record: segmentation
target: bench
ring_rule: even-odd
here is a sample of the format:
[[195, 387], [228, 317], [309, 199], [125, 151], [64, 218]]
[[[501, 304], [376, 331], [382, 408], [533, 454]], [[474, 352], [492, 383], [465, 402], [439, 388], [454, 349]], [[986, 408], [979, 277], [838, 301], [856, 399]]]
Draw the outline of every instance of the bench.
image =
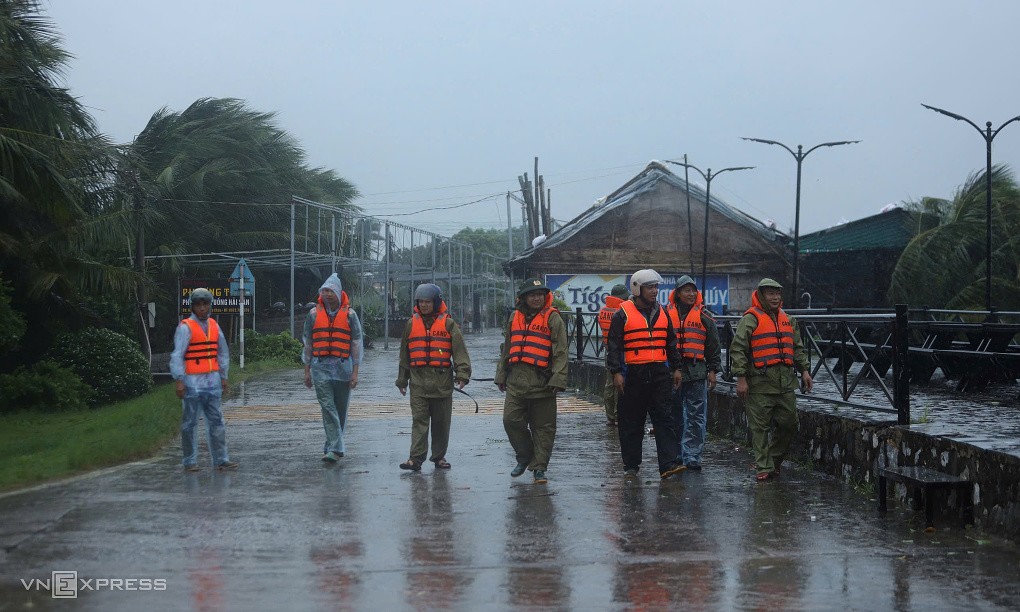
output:
[[965, 522], [973, 523], [973, 483], [968, 479], [943, 473], [930, 468], [920, 467], [878, 467], [878, 493], [879, 511], [883, 513], [887, 511], [887, 480], [893, 480], [918, 487], [923, 494], [926, 520], [926, 527], [933, 527], [934, 512], [933, 491], [937, 489], [956, 490], [964, 512]]

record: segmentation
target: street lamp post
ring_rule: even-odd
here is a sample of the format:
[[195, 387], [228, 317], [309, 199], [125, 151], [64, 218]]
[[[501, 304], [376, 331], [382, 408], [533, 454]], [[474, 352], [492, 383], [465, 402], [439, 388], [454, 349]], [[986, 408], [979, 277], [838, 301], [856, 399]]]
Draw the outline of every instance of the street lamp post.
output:
[[799, 228], [802, 162], [811, 152], [819, 148], [853, 144], [860, 142], [860, 140], [828, 142], [816, 145], [804, 152], [802, 146], [798, 144], [796, 153], [786, 145], [777, 141], [764, 139], [741, 137], [744, 140], [780, 146], [788, 151], [795, 159], [797, 163], [795, 214], [794, 241], [793, 284], [792, 290], [794, 308], [798, 306], [800, 298], [798, 293], [799, 281]]
[[921, 103], [924, 107], [939, 113], [967, 123], [976, 129], [986, 142], [986, 253], [985, 300], [986, 310], [992, 311], [991, 282], [992, 270], [992, 141], [1001, 130], [1009, 124], [1020, 120], [1020, 116], [1013, 117], [1002, 124], [993, 131], [991, 122], [986, 122], [984, 130], [970, 120], [958, 114]]
[[705, 173], [695, 166], [686, 162], [682, 162], [670, 160], [666, 160], [667, 162], [694, 170], [702, 176], [706, 182], [706, 205], [704, 235], [704, 242], [701, 290], [707, 290], [707, 258], [709, 223], [710, 199], [710, 188], [712, 179], [724, 172], [730, 171], [745, 170], [753, 169], [753, 167], [728, 167], [713, 173], [710, 167]]

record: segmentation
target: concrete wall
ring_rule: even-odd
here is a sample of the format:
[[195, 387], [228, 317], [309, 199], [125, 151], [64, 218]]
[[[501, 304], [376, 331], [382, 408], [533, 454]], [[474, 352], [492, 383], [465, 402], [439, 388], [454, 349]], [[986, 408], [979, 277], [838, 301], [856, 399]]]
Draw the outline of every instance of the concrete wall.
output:
[[[856, 418], [824, 410], [800, 406], [800, 430], [790, 454], [790, 459], [848, 482], [873, 484], [877, 493], [877, 466], [923, 466], [942, 472], [971, 479], [974, 483], [974, 503], [975, 525], [987, 531], [1020, 541], [1020, 458], [925, 433], [922, 426], [896, 426], [894, 420]], [[738, 440], [749, 445], [750, 441], [744, 410], [739, 400], [725, 387], [709, 396], [708, 431], [713, 435]], [[596, 363], [570, 362], [570, 386], [586, 393], [600, 395], [605, 368]], [[955, 518], [959, 516], [960, 500], [953, 494], [939, 493], [937, 508], [949, 503], [936, 516]], [[903, 485], [890, 486], [890, 499], [903, 503], [914, 498]]]

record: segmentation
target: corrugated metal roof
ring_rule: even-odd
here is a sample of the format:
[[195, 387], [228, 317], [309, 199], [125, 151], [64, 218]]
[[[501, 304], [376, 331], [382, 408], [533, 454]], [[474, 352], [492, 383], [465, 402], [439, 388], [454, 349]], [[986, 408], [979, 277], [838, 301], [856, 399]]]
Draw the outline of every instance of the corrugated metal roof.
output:
[[799, 247], [800, 253], [817, 253], [864, 250], [880, 248], [904, 248], [919, 231], [933, 227], [935, 219], [927, 215], [922, 215], [900, 208], [895, 209], [801, 236]]
[[[682, 191], [687, 189], [687, 185], [684, 179], [674, 174], [660, 162], [651, 161], [644, 170], [611, 194], [602, 202], [583, 212], [565, 225], [536, 247], [531, 247], [513, 258], [505, 265], [511, 265], [515, 262], [529, 259], [536, 251], [555, 247], [567, 241], [605, 214], [619, 207], [624, 206], [636, 197], [653, 190], [658, 182], [664, 181], [673, 185]], [[710, 204], [713, 213], [721, 214], [733, 221], [758, 233], [768, 240], [790, 240], [787, 235], [753, 217], [727, 204], [713, 195]], [[696, 200], [705, 201], [706, 192], [699, 186], [691, 182], [690, 189], [692, 201]]]

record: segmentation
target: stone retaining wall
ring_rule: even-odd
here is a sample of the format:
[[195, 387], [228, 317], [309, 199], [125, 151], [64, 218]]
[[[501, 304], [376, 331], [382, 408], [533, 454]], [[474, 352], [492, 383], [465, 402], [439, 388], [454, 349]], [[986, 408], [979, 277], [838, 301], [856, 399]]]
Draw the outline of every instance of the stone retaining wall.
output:
[[[974, 481], [974, 503], [975, 525], [989, 532], [1020, 541], [1020, 457], [982, 449], [972, 445], [924, 433], [924, 425], [896, 426], [895, 420], [858, 418], [819, 408], [800, 406], [800, 431], [791, 450], [790, 459], [849, 482], [871, 484], [877, 492], [877, 466], [923, 466]], [[718, 391], [710, 394], [707, 428], [711, 434], [750, 443], [745, 414], [742, 406], [728, 386], [722, 386]], [[570, 385], [586, 393], [600, 395], [605, 371], [601, 364], [573, 361], [570, 365]], [[939, 492], [941, 512], [937, 516], [958, 517], [960, 503], [955, 494], [948, 494], [948, 507], [943, 506], [947, 494]], [[890, 496], [902, 503], [912, 499], [903, 485], [890, 486]]]

